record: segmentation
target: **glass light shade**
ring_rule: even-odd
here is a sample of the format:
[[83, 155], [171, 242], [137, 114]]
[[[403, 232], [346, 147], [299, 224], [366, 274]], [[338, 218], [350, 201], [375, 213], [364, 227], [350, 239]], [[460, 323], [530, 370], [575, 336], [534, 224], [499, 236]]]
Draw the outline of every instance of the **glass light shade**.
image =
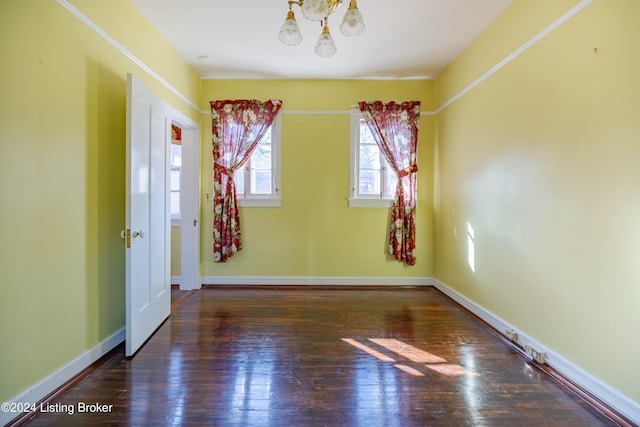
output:
[[278, 35], [279, 39], [283, 44], [292, 46], [297, 45], [301, 43], [303, 38], [300, 32], [299, 27], [295, 19], [293, 12], [289, 11], [286, 19], [282, 26]]
[[329, 4], [327, 0], [305, 0], [301, 8], [303, 16], [307, 19], [313, 21], [320, 21], [330, 14]]
[[327, 26], [325, 25], [322, 33], [319, 38], [315, 48], [315, 52], [318, 56], [323, 57], [330, 57], [334, 55], [337, 51], [336, 46]]
[[343, 34], [350, 37], [360, 35], [364, 31], [365, 27], [362, 16], [360, 12], [357, 8], [357, 6], [354, 7], [350, 6], [344, 17], [340, 26], [340, 29]]

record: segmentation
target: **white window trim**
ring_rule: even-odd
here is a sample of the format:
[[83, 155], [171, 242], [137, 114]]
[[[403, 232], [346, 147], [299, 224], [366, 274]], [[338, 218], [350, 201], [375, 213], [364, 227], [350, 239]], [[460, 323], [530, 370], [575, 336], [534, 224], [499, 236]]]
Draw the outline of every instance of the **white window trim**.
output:
[[383, 199], [379, 198], [375, 199], [351, 198], [349, 200], [349, 207], [356, 208], [389, 208], [392, 206], [393, 200], [387, 199]]
[[271, 125], [272, 175], [274, 192], [270, 195], [251, 195], [247, 197], [243, 194], [237, 194], [237, 202], [239, 207], [281, 207], [282, 200], [281, 197], [281, 123], [280, 114], [278, 114]]
[[357, 190], [359, 171], [360, 122], [362, 115], [358, 108], [351, 108], [350, 113], [350, 179], [349, 207], [360, 208], [388, 208], [392, 206], [393, 202], [393, 198], [383, 198], [379, 195], [362, 195], [358, 194]]

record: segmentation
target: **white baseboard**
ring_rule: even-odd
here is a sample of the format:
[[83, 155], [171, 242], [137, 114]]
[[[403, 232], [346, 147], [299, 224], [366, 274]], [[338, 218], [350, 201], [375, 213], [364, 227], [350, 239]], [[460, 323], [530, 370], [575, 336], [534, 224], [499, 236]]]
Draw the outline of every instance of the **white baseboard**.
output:
[[181, 291], [196, 290], [201, 288], [202, 284], [201, 278], [199, 276], [195, 279], [194, 284], [197, 284], [197, 287], [189, 287], [188, 288], [189, 284], [183, 282], [183, 281], [181, 276], [171, 276], [171, 285], [173, 286], [177, 285]]
[[[26, 403], [35, 404], [70, 380], [125, 340], [125, 328], [123, 327], [107, 338], [82, 354], [39, 382], [8, 401], [9, 404], [15, 403], [20, 404]], [[0, 425], [5, 425], [20, 415], [20, 413], [0, 411]]]
[[530, 345], [538, 351], [546, 353], [547, 357], [547, 364], [562, 375], [612, 408], [635, 423], [640, 424], [640, 403], [634, 401], [603, 382], [533, 338], [518, 330], [507, 322], [461, 294], [436, 279], [429, 279], [430, 284], [483, 320], [503, 335], [507, 329], [514, 330], [518, 335], [518, 344], [523, 346]]
[[305, 285], [360, 286], [431, 286], [430, 278], [425, 277], [412, 278], [394, 277], [336, 277], [326, 276], [318, 277], [296, 276], [202, 276], [202, 285]]

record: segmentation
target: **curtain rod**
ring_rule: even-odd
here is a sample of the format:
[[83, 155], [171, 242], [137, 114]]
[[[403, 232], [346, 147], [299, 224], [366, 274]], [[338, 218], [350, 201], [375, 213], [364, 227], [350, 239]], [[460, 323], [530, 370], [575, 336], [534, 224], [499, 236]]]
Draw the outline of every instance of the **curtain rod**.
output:
[[[284, 115], [348, 115], [352, 112], [349, 110], [280, 110], [280, 113]], [[419, 114], [422, 116], [431, 116], [437, 113], [433, 111], [423, 111]], [[355, 104], [353, 108], [357, 107]]]

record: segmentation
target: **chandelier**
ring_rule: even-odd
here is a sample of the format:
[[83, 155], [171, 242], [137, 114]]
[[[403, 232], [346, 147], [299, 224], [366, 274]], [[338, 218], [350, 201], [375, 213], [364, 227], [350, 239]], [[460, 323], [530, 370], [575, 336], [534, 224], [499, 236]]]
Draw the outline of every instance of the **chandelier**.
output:
[[[279, 39], [283, 44], [293, 46], [302, 43], [302, 36], [292, 8], [294, 4], [300, 7], [302, 14], [307, 20], [314, 21], [318, 21], [321, 23], [322, 31], [315, 47], [315, 52], [318, 56], [325, 57], [333, 56], [337, 51], [336, 46], [328, 26], [328, 17], [342, 4], [342, 0], [288, 0], [289, 11], [278, 35]], [[350, 0], [349, 8], [345, 14], [340, 27], [341, 32], [346, 36], [352, 37], [361, 34], [364, 30], [365, 26], [360, 12], [357, 6], [357, 0]]]

